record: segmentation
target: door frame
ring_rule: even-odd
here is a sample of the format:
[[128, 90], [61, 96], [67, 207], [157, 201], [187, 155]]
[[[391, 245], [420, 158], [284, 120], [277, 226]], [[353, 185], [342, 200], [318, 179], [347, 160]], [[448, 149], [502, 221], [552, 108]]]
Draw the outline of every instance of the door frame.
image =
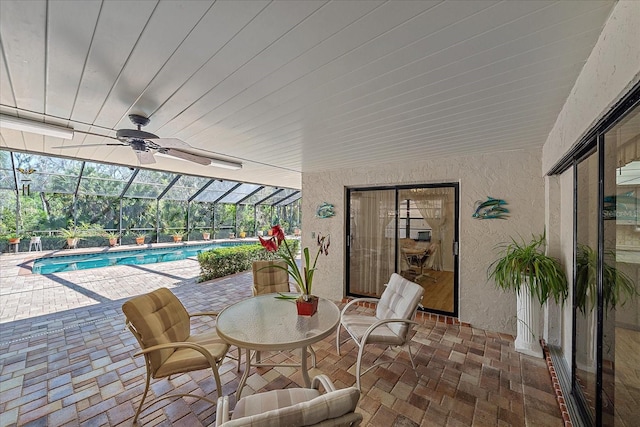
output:
[[[455, 317], [457, 318], [459, 314], [459, 274], [460, 266], [459, 247], [460, 225], [460, 186], [459, 182], [444, 182], [440, 183], [405, 184], [393, 185], [385, 185], [361, 187], [345, 187], [345, 261], [345, 295], [348, 297], [363, 297], [364, 295], [350, 292], [351, 246], [351, 193], [355, 191], [370, 191], [395, 190], [395, 252], [394, 256], [395, 262], [395, 271], [399, 270], [398, 260], [399, 246], [399, 191], [415, 188], [453, 188], [454, 192], [454, 211], [453, 215], [454, 221], [453, 247], [451, 249], [453, 253], [453, 284], [454, 288], [453, 293], [453, 312], [448, 312], [432, 309], [420, 308], [421, 311]], [[443, 252], [446, 249], [440, 248]]]

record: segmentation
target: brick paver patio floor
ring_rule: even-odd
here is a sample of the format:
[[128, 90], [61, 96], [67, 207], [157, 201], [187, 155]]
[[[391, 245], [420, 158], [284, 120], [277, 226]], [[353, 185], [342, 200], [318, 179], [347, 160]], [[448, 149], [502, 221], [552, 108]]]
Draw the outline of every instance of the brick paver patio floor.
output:
[[[195, 259], [138, 266], [119, 266], [41, 276], [31, 274], [28, 254], [0, 255], [0, 426], [130, 425], [144, 388], [143, 358], [131, 356], [139, 349], [135, 339], [124, 327], [121, 304], [129, 298], [162, 287], [171, 288], [190, 312], [218, 310], [231, 303], [250, 296], [251, 272], [243, 273], [203, 283], [195, 283], [200, 267]], [[562, 420], [545, 361], [515, 353], [512, 336], [467, 327], [438, 323], [418, 317], [421, 322], [413, 341], [420, 378], [400, 363], [377, 368], [362, 378], [362, 397], [357, 408], [364, 418], [363, 425], [380, 426], [563, 426]], [[140, 425], [176, 425], [189, 426], [214, 425], [216, 407], [192, 398], [160, 400], [142, 411]], [[318, 359], [317, 367], [309, 374], [326, 373], [339, 388], [355, 385], [354, 369], [357, 354], [352, 343], [342, 346], [342, 356], [337, 355], [333, 335], [314, 346]], [[170, 391], [216, 397], [215, 382], [207, 370], [152, 381], [149, 401]], [[296, 368], [260, 368], [251, 374], [243, 395], [265, 390], [292, 387], [302, 384], [302, 377]], [[221, 369], [224, 394], [231, 395], [232, 407], [241, 373], [237, 373], [235, 361], [229, 360]], [[199, 331], [211, 327], [215, 321], [204, 318], [193, 324]], [[382, 350], [373, 348], [364, 362], [369, 364]], [[408, 361], [406, 353], [390, 350], [386, 354]]]

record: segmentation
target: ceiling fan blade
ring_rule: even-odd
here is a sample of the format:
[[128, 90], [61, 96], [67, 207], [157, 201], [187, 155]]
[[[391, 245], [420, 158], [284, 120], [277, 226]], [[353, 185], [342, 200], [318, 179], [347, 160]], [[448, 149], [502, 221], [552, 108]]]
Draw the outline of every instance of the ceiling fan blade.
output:
[[50, 147], [53, 149], [58, 149], [77, 148], [91, 147], [106, 146], [126, 146], [126, 144], [118, 143], [102, 143], [100, 144], [88, 144], [74, 145], [60, 146]]
[[180, 149], [184, 150], [193, 149], [189, 144], [177, 138], [151, 138], [147, 140], [149, 140], [163, 148], [169, 148]]
[[135, 151], [135, 153], [141, 165], [142, 164], [151, 164], [156, 163], [156, 161], [153, 154], [149, 152], [143, 151]]
[[204, 165], [208, 165], [211, 163], [211, 159], [197, 155], [178, 150], [176, 149], [168, 148], [164, 150], [165, 154], [185, 160]]

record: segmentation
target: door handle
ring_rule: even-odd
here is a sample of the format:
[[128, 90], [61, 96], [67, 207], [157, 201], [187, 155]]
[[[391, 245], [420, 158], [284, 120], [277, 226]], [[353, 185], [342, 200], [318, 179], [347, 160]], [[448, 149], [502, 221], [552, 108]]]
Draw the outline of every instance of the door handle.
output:
[[459, 243], [457, 242], [453, 242], [453, 248], [452, 246], [454, 256], [458, 256], [459, 254]]

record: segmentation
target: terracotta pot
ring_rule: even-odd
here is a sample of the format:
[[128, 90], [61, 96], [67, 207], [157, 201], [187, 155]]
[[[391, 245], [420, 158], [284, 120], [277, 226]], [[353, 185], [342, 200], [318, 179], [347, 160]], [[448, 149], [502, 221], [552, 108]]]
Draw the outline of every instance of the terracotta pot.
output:
[[145, 238], [143, 237], [136, 237], [136, 244], [139, 245], [143, 245], [145, 240]]
[[109, 242], [110, 246], [116, 246], [118, 241], [118, 238], [109, 238]]
[[173, 236], [173, 239], [175, 243], [181, 242], [182, 240], [182, 236]]
[[204, 232], [202, 234], [204, 240], [209, 240], [210, 238], [210, 233]]
[[268, 236], [272, 236], [273, 234], [272, 228], [271, 230], [270, 228], [267, 232]]
[[67, 238], [67, 244], [69, 248], [76, 248], [79, 239], [77, 238]]
[[319, 299], [317, 296], [311, 295], [309, 301], [305, 301], [301, 297], [296, 300], [296, 304], [298, 315], [305, 316], [311, 316], [317, 312], [318, 303]]
[[19, 244], [21, 240], [20, 238], [10, 238], [8, 239], [9, 243], [10, 244]]

